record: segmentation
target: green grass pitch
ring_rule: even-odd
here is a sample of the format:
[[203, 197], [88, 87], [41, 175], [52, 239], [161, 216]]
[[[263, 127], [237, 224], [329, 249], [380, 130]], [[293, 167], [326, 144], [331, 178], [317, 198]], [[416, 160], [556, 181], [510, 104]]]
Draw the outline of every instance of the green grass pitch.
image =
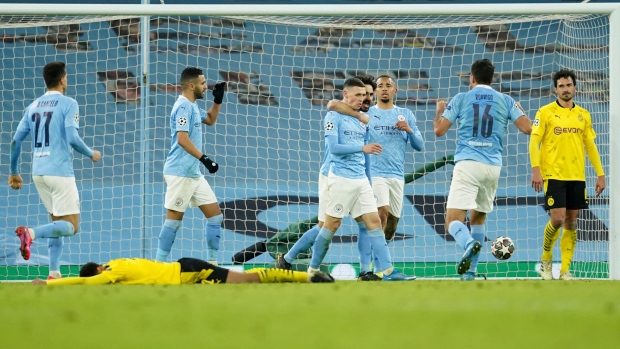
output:
[[338, 282], [334, 284], [277, 284], [150, 286], [93, 286], [37, 287], [24, 283], [0, 283], [0, 342], [3, 348], [280, 348], [526, 348], [616, 348], [620, 346], [620, 282], [602, 281], [545, 282], [536, 280], [495, 280], [471, 282], [418, 280], [406, 283], [382, 283]]

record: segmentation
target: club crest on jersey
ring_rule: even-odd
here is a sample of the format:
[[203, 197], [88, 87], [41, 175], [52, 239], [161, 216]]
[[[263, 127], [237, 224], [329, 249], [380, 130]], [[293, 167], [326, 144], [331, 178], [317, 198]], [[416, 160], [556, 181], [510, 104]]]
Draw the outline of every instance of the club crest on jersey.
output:
[[182, 205], [183, 203], [183, 199], [179, 198], [175, 201], [175, 205], [178, 207]]
[[343, 205], [341, 204], [336, 204], [334, 208], [335, 212], [340, 213], [343, 211]]
[[578, 116], [578, 120], [581, 121], [583, 121], [583, 117], [580, 113]]
[[331, 122], [327, 122], [325, 125], [325, 130], [330, 131], [334, 129], [334, 124]]
[[398, 120], [400, 121], [404, 121], [405, 119], [404, 115], [400, 114], [402, 115], [398, 115]]
[[187, 118], [183, 117], [180, 117], [177, 121], [177, 125], [182, 126], [186, 125], [187, 123]]
[[79, 114], [77, 113], [75, 113], [74, 118], [74, 120], [76, 123], [79, 122]]

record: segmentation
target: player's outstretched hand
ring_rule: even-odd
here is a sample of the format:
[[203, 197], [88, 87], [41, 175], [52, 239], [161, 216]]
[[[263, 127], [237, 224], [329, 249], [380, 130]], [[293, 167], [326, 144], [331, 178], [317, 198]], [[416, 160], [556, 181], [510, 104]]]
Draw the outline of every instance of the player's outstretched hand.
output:
[[376, 143], [372, 143], [364, 146], [363, 145], [362, 151], [367, 154], [372, 154], [377, 155], [381, 153], [382, 149], [381, 145], [380, 145]]
[[226, 86], [226, 82], [219, 82], [214, 85], [213, 89], [212, 94], [214, 98], [214, 103], [217, 104], [222, 104], [225, 90]]
[[45, 285], [47, 284], [46, 281], [38, 278], [37, 278], [32, 281], [32, 285]]
[[447, 102], [443, 100], [438, 100], [436, 104], [436, 108], [437, 112], [441, 115], [445, 110], [447, 106]]
[[596, 196], [599, 197], [606, 187], [606, 183], [605, 178], [604, 176], [599, 176], [597, 179], [595, 186], [595, 188]]
[[15, 190], [18, 190], [22, 188], [23, 180], [19, 174], [15, 174], [17, 175], [10, 175], [8, 181], [10, 187]]
[[93, 157], [91, 157], [92, 162], [98, 162], [100, 160], [101, 156], [100, 152], [96, 150], [94, 150], [93, 153], [94, 154]]
[[219, 168], [219, 165], [215, 162], [203, 154], [201, 158], [199, 160], [202, 162], [209, 172], [210, 173], [212, 174], [217, 172]]
[[408, 132], [406, 133], [410, 133], [413, 132], [411, 128], [406, 121], [402, 120], [403, 121], [398, 121], [395, 125], [398, 130]]

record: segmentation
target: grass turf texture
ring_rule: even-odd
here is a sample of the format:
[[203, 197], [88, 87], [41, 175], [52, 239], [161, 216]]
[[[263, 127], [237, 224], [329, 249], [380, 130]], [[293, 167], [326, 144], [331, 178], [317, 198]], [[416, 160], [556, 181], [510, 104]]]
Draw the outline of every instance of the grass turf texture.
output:
[[3, 348], [286, 348], [499, 348], [616, 348], [620, 339], [620, 282], [602, 281], [545, 282], [536, 280], [518, 281], [501, 280], [468, 282], [420, 280], [406, 283], [380, 283], [340, 282], [329, 284], [184, 285], [180, 286], [96, 286], [38, 287], [23, 283], [0, 283], [0, 337]]

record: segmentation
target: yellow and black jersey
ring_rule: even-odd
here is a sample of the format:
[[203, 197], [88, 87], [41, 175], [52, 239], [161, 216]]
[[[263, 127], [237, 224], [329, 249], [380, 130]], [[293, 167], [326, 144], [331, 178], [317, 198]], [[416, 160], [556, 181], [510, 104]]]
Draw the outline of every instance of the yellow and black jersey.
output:
[[556, 101], [540, 108], [536, 115], [532, 130], [532, 140], [541, 139], [539, 160], [531, 158], [533, 167], [538, 163], [544, 180], [552, 179], [561, 180], [574, 180], [585, 181], [585, 141], [595, 139], [596, 135], [593, 129], [590, 113], [585, 109], [575, 104], [573, 108], [564, 108]]
[[176, 262], [172, 263], [167, 263], [135, 258], [123, 258], [112, 260], [102, 266], [106, 269], [99, 274], [91, 277], [82, 277], [64, 278], [46, 281], [48, 285], [63, 285], [86, 284], [94, 285], [109, 284], [122, 284], [127, 285], [138, 284], [175, 285], [181, 283], [181, 268], [180, 263]]

